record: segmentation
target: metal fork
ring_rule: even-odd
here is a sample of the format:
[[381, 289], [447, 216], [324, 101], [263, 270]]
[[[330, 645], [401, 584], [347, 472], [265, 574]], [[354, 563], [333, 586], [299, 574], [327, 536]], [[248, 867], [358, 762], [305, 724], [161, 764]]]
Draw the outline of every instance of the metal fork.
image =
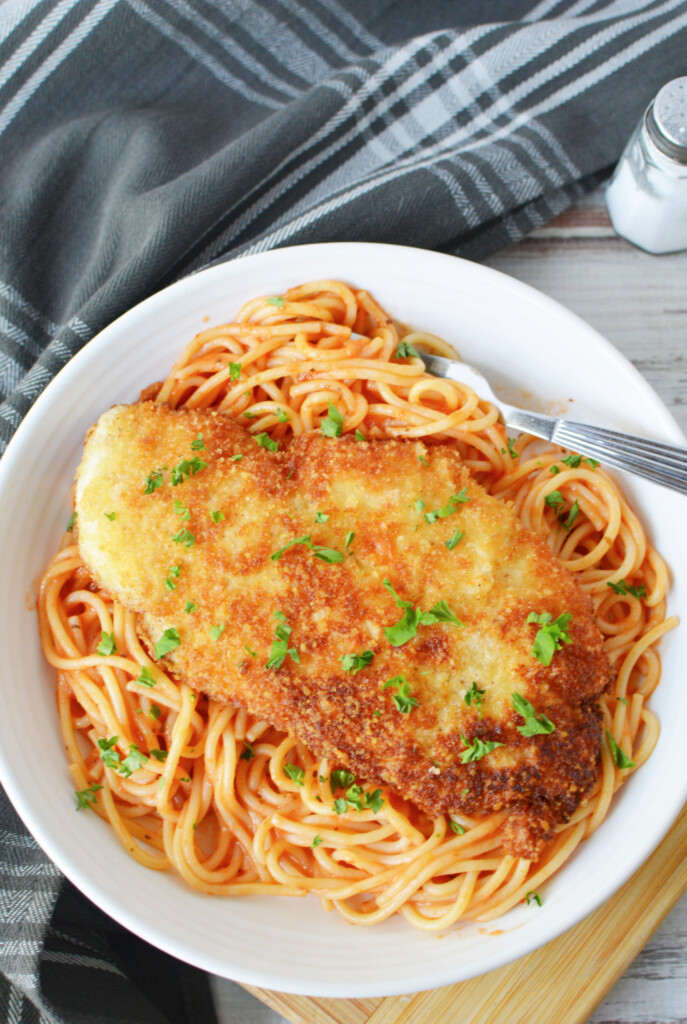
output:
[[524, 410], [507, 404], [496, 397], [484, 376], [468, 364], [421, 351], [421, 357], [428, 372], [436, 376], [453, 380], [468, 385], [481, 397], [491, 402], [500, 412], [506, 426], [551, 441], [582, 455], [591, 457], [609, 466], [629, 472], [687, 495], [687, 449], [603, 428]]

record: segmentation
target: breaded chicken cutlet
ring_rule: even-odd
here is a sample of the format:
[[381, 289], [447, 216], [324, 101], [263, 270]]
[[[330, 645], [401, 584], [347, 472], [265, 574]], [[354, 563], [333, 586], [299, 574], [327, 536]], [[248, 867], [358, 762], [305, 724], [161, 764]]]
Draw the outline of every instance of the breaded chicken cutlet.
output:
[[228, 416], [143, 402], [106, 411], [89, 433], [77, 477], [76, 508], [81, 554], [97, 582], [137, 615], [139, 633], [165, 670], [219, 701], [235, 702], [304, 742], [314, 752], [372, 784], [385, 784], [431, 816], [452, 811], [472, 814], [509, 808], [503, 843], [512, 854], [535, 859], [557, 824], [567, 820], [596, 780], [601, 736], [598, 698], [610, 681], [610, 670], [588, 598], [541, 540], [523, 526], [512, 509], [475, 483], [453, 447], [405, 440], [369, 442], [307, 434], [271, 450], [268, 435], [252, 436]]

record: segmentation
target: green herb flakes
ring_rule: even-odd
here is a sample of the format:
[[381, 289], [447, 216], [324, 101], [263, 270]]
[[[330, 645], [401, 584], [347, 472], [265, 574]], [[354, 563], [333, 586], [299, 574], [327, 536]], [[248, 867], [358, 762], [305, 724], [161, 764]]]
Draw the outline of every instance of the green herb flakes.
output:
[[609, 581], [607, 582], [607, 586], [611, 588], [615, 594], [624, 595], [629, 594], [639, 599], [645, 598], [647, 593], [645, 584], [641, 584], [639, 587], [635, 587], [628, 584], [626, 578], [616, 583]]
[[511, 693], [511, 702], [515, 711], [525, 719], [525, 724], [517, 726], [518, 732], [525, 737], [530, 737], [536, 735], [549, 734], [555, 731], [555, 725], [543, 714], [537, 715], [535, 709], [531, 703], [517, 692]]
[[270, 437], [266, 432], [261, 432], [253, 436], [253, 440], [260, 446], [274, 452], [279, 450], [278, 442]]
[[155, 657], [159, 659], [176, 648], [180, 645], [180, 637], [177, 629], [172, 627], [165, 630], [161, 637], [154, 645], [154, 651]]
[[288, 655], [295, 663], [300, 663], [300, 657], [298, 651], [295, 647], [288, 647], [289, 641], [292, 630], [286, 622], [286, 618], [282, 612], [276, 611], [273, 616], [278, 620], [275, 632], [275, 638], [272, 643], [269, 658], [265, 667], [271, 669], [279, 669]]
[[564, 613], [553, 621], [550, 613], [546, 612], [539, 614], [532, 612], [527, 616], [527, 623], [539, 624], [540, 628], [536, 635], [531, 652], [533, 656], [545, 666], [549, 665], [556, 650], [560, 650], [563, 644], [568, 644], [572, 642], [567, 630], [571, 617], [571, 613]]
[[343, 416], [334, 404], [330, 401], [328, 404], [328, 416], [322, 420], [320, 425], [322, 435], [326, 437], [338, 438], [342, 435], [344, 421]]
[[183, 544], [188, 549], [195, 545], [195, 535], [186, 528], [182, 528], [175, 534], [171, 538], [173, 542]]
[[221, 636], [226, 628], [226, 624], [218, 624], [210, 627], [208, 631], [210, 636], [213, 641], [218, 641]]
[[199, 432], [195, 439], [192, 441], [190, 446], [192, 450], [205, 450], [205, 446], [202, 432]]
[[311, 844], [311, 849], [314, 849], [322, 843], [323, 841], [322, 837], [318, 835], [316, 835], [313, 839], [312, 843]]
[[411, 693], [409, 684], [404, 675], [400, 674], [390, 679], [383, 685], [382, 689], [394, 688], [398, 691], [391, 696], [397, 710], [403, 714], [409, 714], [413, 708], [418, 706], [418, 701]]
[[140, 675], [133, 681], [147, 688], [151, 688], [156, 685], [156, 681], [150, 670], [145, 666], [142, 665]]
[[478, 715], [481, 719], [481, 707], [483, 699], [486, 693], [486, 689], [481, 689], [477, 687], [477, 683], [473, 680], [469, 689], [464, 695], [464, 701], [467, 707], [471, 707], [474, 703], [474, 705], [478, 711]]
[[615, 766], [622, 770], [635, 767], [635, 763], [624, 752], [614, 739], [609, 730], [605, 730], [608, 741]]
[[207, 467], [207, 463], [202, 460], [196, 454], [191, 460], [185, 459], [181, 460], [179, 464], [171, 469], [171, 481], [173, 486], [177, 486], [183, 483], [192, 476], [196, 476], [198, 472]]
[[255, 757], [253, 745], [244, 740], [244, 749], [241, 754], [239, 759], [244, 761], [249, 762]]
[[191, 517], [190, 511], [188, 507], [182, 502], [177, 499], [174, 499], [174, 510], [176, 515], [182, 518], [183, 521], [189, 521]]
[[66, 528], [66, 532], [72, 532], [74, 526], [76, 522], [76, 513], [77, 512], [73, 511], [68, 521]]
[[369, 666], [373, 659], [374, 653], [368, 649], [359, 654], [355, 653], [345, 654], [339, 658], [345, 671], [349, 674], [354, 674]]
[[446, 546], [448, 550], [454, 550], [455, 548], [465, 535], [464, 531], [457, 528], [453, 535], [450, 539], [445, 542], [445, 546]]
[[77, 810], [86, 809], [95, 804], [97, 799], [96, 796], [97, 791], [103, 788], [101, 784], [95, 783], [85, 789], [80, 791], [76, 790], [75, 793], [77, 800]]
[[236, 382], [240, 378], [242, 370], [242, 363], [235, 363], [230, 361], [228, 364], [229, 373], [231, 382]]
[[504, 745], [503, 743], [492, 741], [483, 741], [479, 738], [475, 738], [471, 741], [465, 736], [461, 734], [461, 740], [466, 749], [461, 754], [460, 760], [463, 764], [476, 762], [480, 760], [495, 749]]
[[280, 296], [276, 296], [265, 299], [267, 303], [278, 308], [283, 309], [285, 302], [284, 298]]
[[108, 656], [117, 653], [117, 649], [114, 634], [103, 631], [101, 633], [101, 640], [96, 649], [97, 653], [104, 656]]
[[421, 358], [420, 354], [411, 344], [404, 340], [401, 340], [398, 345], [393, 357], [398, 359], [412, 357]]
[[161, 488], [163, 482], [162, 469], [157, 469], [148, 474], [145, 481], [144, 494], [151, 494], [157, 489]]
[[457, 506], [470, 500], [467, 495], [467, 486], [461, 490], [459, 494], [451, 496], [447, 504], [442, 507], [428, 513], [424, 513], [424, 517], [427, 523], [432, 524], [439, 519], [445, 518], [453, 513], [457, 510]]
[[296, 786], [301, 787], [304, 785], [305, 773], [304, 769], [292, 763], [286, 763], [284, 766], [284, 773]]
[[467, 830], [464, 826], [453, 820], [449, 820], [449, 826], [452, 832], [459, 836], [465, 834]]
[[111, 521], [115, 521], [117, 513], [114, 511], [110, 512], [107, 512], [103, 513], [106, 518]]
[[185, 605], [184, 610], [185, 614], [192, 614], [196, 612], [199, 608], [199, 604], [193, 601], [188, 600]]
[[210, 513], [210, 517], [213, 523], [218, 523], [222, 521], [226, 518], [224, 513], [220, 510], [216, 510]]
[[355, 432], [355, 440], [358, 441], [366, 441], [366, 439], [362, 432], [358, 429], [356, 429]]
[[525, 901], [528, 906], [532, 902], [536, 903], [540, 908], [542, 905], [542, 900], [539, 894], [535, 891], [528, 891], [525, 896]]

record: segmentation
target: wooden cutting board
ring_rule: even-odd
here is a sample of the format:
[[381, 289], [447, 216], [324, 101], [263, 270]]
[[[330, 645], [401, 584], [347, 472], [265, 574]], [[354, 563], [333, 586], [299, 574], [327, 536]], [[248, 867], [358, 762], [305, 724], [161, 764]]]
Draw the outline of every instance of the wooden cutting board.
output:
[[461, 983], [408, 996], [362, 999], [324, 999], [289, 995], [246, 986], [251, 993], [294, 1024], [454, 1024], [457, 1019], [466, 1024], [583, 1024], [645, 945], [662, 920], [687, 889], [687, 807], [661, 845], [623, 887], [598, 910], [568, 932], [533, 953], [505, 967]]

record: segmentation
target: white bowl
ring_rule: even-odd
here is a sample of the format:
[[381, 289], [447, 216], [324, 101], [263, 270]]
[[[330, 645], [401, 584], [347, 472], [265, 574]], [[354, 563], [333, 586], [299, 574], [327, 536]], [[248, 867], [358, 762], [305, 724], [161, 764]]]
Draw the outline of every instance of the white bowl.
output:
[[[662, 734], [650, 761], [622, 789], [606, 821], [546, 887], [543, 907], [520, 905], [490, 926], [462, 925], [440, 937], [419, 933], [399, 918], [371, 928], [353, 928], [335, 914], [324, 914], [317, 900], [258, 897], [222, 899], [192, 891], [173, 875], [145, 870], [126, 854], [107, 825], [92, 813], [77, 813], [57, 722], [54, 673], [42, 659], [35, 611], [28, 610], [26, 597], [56, 547], [68, 519], [70, 486], [86, 429], [110, 404], [135, 401], [142, 386], [164, 378], [184, 343], [209, 324], [228, 322], [247, 299], [321, 277], [338, 278], [367, 289], [397, 319], [446, 338], [496, 382], [507, 382], [582, 419], [684, 445], [684, 436], [649, 385], [609, 343], [559, 304], [493, 270], [451, 257], [404, 247], [350, 243], [334, 243], [277, 250], [220, 265], [179, 282], [140, 304], [93, 339], [59, 374], [29, 412], [0, 463], [0, 536], [4, 542], [0, 603], [0, 640], [3, 652], [0, 682], [0, 777], [19, 814], [48, 855], [85, 895], [126, 927], [164, 951], [209, 971], [252, 985], [307, 995], [365, 997], [410, 992], [456, 982], [501, 966], [554, 938], [596, 908], [638, 868], [670, 827], [687, 796], [687, 758], [683, 755], [687, 722], [687, 689], [683, 681], [687, 642], [682, 628], [662, 640], [663, 680], [650, 704], [661, 720]], [[687, 554], [684, 498], [646, 482], [626, 479], [622, 482], [675, 576], [669, 600], [671, 613], [686, 609]]]

